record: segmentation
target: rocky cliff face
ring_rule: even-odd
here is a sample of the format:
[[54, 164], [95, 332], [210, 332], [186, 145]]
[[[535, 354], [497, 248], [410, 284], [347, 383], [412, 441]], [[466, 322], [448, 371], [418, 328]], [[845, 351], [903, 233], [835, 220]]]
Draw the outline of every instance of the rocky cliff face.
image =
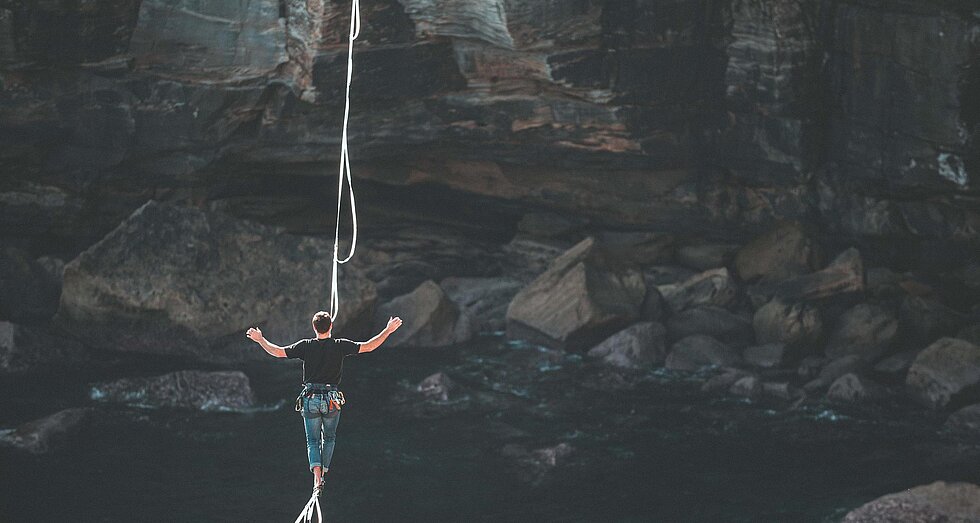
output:
[[[369, 226], [413, 216], [509, 232], [524, 211], [543, 208], [591, 220], [600, 226], [639, 228], [708, 237], [748, 235], [786, 217], [813, 223], [830, 236], [872, 243], [881, 251], [929, 263], [930, 253], [961, 254], [976, 246], [980, 207], [977, 177], [980, 170], [980, 15], [970, 1], [878, 2], [859, 0], [616, 0], [363, 0], [363, 28], [356, 55], [352, 140], [355, 174], [372, 217]], [[69, 257], [96, 241], [150, 197], [210, 207], [305, 233], [331, 229], [319, 200], [329, 196], [339, 137], [349, 4], [327, 0], [294, 0], [203, 3], [186, 0], [122, 0], [79, 4], [7, 0], [0, 3], [0, 167], [0, 234], [36, 253]]]

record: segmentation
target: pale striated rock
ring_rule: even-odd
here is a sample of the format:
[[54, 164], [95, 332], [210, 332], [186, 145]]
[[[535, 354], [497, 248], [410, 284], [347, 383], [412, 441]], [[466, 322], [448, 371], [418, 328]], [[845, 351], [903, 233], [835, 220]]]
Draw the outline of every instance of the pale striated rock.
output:
[[427, 281], [408, 294], [397, 297], [378, 308], [376, 323], [382, 323], [392, 316], [400, 316], [404, 322], [402, 327], [388, 338], [385, 343], [393, 347], [402, 345], [416, 347], [441, 347], [468, 341], [474, 334], [470, 318], [461, 312], [457, 304], [453, 302], [435, 282]]
[[738, 352], [734, 349], [709, 336], [701, 335], [693, 335], [682, 339], [672, 345], [664, 366], [674, 370], [695, 371], [707, 366], [731, 366], [741, 361]]
[[712, 305], [724, 307], [733, 303], [735, 299], [737, 291], [736, 285], [726, 268], [719, 268], [697, 274], [680, 283], [663, 285], [657, 287], [672, 312], [680, 312], [689, 308], [701, 305]]
[[880, 497], [848, 513], [842, 521], [846, 523], [926, 522], [961, 523], [972, 523], [980, 520], [980, 486], [967, 483], [950, 483], [939, 481], [928, 485], [914, 487], [901, 492]]
[[646, 293], [642, 275], [629, 267], [624, 267], [608, 257], [594, 239], [588, 238], [554, 260], [546, 271], [517, 294], [510, 304], [507, 312], [508, 338], [524, 338], [567, 350], [581, 350], [589, 347], [637, 318]]
[[665, 337], [666, 331], [661, 324], [653, 322], [642, 322], [629, 327], [613, 335], [588, 351], [588, 357], [600, 359], [606, 364], [626, 368], [645, 368], [663, 363], [666, 356]]
[[[280, 230], [214, 213], [150, 201], [108, 235], [67, 265], [57, 323], [98, 347], [110, 350], [186, 355], [207, 360], [237, 360], [247, 356], [260, 357], [265, 354], [243, 336], [249, 326], [261, 326], [268, 338], [288, 343], [311, 334], [311, 315], [325, 306], [328, 289], [314, 286], [329, 276], [333, 244], [323, 240], [291, 236]], [[340, 277], [341, 310], [333, 331], [341, 335], [369, 320], [376, 300], [375, 286], [353, 270], [344, 270]]]
[[864, 290], [864, 276], [863, 261], [858, 250], [852, 248], [843, 252], [822, 270], [778, 282], [758, 284], [749, 288], [749, 293], [754, 303], [761, 304], [774, 297], [789, 301], [811, 301], [846, 294], [856, 293]]
[[828, 357], [835, 358], [850, 354], [858, 354], [872, 362], [888, 350], [898, 333], [898, 322], [894, 315], [879, 306], [871, 304], [860, 304], [845, 312], [837, 321], [835, 328], [830, 333], [825, 350]]
[[93, 400], [151, 407], [186, 408], [214, 411], [241, 409], [251, 407], [254, 403], [254, 397], [248, 377], [244, 373], [237, 371], [208, 372], [193, 370], [188, 370], [152, 377], [125, 378], [114, 381], [91, 385], [90, 396]]
[[933, 409], [945, 408], [952, 402], [961, 403], [967, 401], [980, 399], [980, 347], [967, 341], [953, 338], [944, 338], [937, 341], [918, 354], [910, 368], [906, 377], [906, 384], [909, 391], [918, 401]]
[[762, 278], [768, 281], [778, 281], [812, 272], [818, 268], [820, 261], [819, 249], [816, 243], [804, 230], [803, 226], [798, 222], [787, 222], [756, 238], [739, 250], [735, 257], [735, 265], [738, 275], [744, 280], [748, 281]]

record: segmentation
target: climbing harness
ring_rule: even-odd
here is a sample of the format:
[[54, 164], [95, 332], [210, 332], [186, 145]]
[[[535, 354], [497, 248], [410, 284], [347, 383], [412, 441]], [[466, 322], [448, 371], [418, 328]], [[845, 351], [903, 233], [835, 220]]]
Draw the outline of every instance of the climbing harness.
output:
[[[357, 240], [357, 217], [350, 165], [348, 142], [348, 127], [350, 111], [350, 91], [352, 80], [353, 58], [353, 48], [354, 42], [359, 36], [361, 25], [359, 0], [352, 0], [347, 66], [344, 116], [341, 140], [341, 150], [339, 163], [335, 237], [333, 252], [330, 303], [330, 316], [335, 322], [339, 313], [338, 269], [340, 264], [344, 264], [351, 260], [355, 251]], [[350, 204], [350, 209], [352, 228], [352, 237], [349, 252], [345, 258], [340, 259], [339, 252], [340, 223], [345, 180], [347, 185]]]
[[322, 395], [324, 399], [328, 401], [328, 413], [339, 411], [346, 402], [343, 392], [330, 385], [323, 385], [306, 383], [296, 399], [294, 408], [298, 412], [303, 412], [303, 398], [311, 399], [316, 395]]
[[[352, 0], [348, 48], [344, 117], [341, 140], [341, 150], [339, 163], [335, 237], [331, 267], [330, 316], [335, 322], [339, 313], [338, 270], [340, 265], [351, 260], [355, 251], [357, 240], [357, 219], [348, 147], [348, 127], [350, 111], [350, 91], [352, 79], [354, 41], [358, 38], [361, 26], [359, 0]], [[352, 236], [349, 252], [345, 258], [340, 259], [339, 246], [340, 223], [345, 180], [348, 188], [352, 228]], [[311, 523], [315, 512], [317, 522], [322, 523], [322, 513], [319, 502], [320, 489], [316, 489], [294, 523]], [[345, 402], [342, 392], [334, 389], [326, 393], [329, 400], [329, 408], [331, 413], [334, 406], [338, 411]], [[302, 410], [302, 399], [307, 387], [304, 387], [304, 391], [297, 399], [297, 410]]]

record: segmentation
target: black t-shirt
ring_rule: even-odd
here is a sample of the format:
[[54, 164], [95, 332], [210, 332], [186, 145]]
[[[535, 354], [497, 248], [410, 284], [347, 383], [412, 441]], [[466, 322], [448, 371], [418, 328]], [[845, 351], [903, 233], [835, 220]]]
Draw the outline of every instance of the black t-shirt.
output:
[[324, 384], [339, 385], [341, 378], [344, 357], [359, 353], [360, 345], [350, 340], [330, 338], [314, 339], [301, 340], [283, 349], [288, 359], [302, 359], [304, 363], [304, 371], [303, 382]]

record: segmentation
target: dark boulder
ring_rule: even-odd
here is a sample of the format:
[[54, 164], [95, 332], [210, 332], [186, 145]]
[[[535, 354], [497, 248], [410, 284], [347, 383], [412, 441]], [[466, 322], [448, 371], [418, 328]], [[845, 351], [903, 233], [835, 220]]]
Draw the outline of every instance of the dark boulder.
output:
[[967, 483], [949, 483], [938, 481], [931, 484], [908, 489], [902, 492], [883, 496], [868, 503], [848, 513], [843, 519], [843, 523], [927, 522], [932, 523], [974, 523], [980, 520], [980, 486]]
[[782, 367], [786, 359], [786, 346], [782, 343], [769, 343], [762, 345], [754, 346], [746, 348], [743, 352], [743, 358], [745, 362], [756, 367], [767, 369]]
[[643, 232], [606, 232], [599, 235], [598, 239], [609, 255], [625, 262], [639, 266], [648, 266], [672, 262], [674, 254], [674, 239], [671, 235]]
[[887, 393], [882, 386], [856, 374], [852, 373], [848, 373], [836, 379], [830, 386], [826, 395], [828, 400], [839, 403], [855, 403], [873, 401], [885, 397]]
[[61, 284], [57, 276], [23, 250], [11, 247], [2, 247], [0, 251], [0, 319], [22, 322], [41, 320], [48, 320], [56, 313], [61, 289]]
[[665, 339], [665, 330], [662, 324], [651, 322], [642, 322], [629, 327], [613, 335], [588, 351], [588, 356], [593, 358], [600, 359], [607, 364], [624, 368], [640, 369], [662, 364], [666, 356]]
[[823, 329], [823, 324], [820, 312], [817, 308], [803, 303], [786, 303], [778, 299], [774, 299], [757, 310], [753, 317], [752, 323], [755, 333], [756, 341], [761, 344], [776, 343], [783, 343], [791, 355], [802, 355], [821, 340]]
[[506, 277], [451, 277], [442, 280], [439, 285], [450, 299], [458, 305], [462, 313], [470, 317], [473, 323], [473, 327], [476, 332], [501, 331], [506, 328], [506, 312], [508, 304], [522, 287], [521, 282], [515, 279]]
[[736, 350], [721, 342], [709, 336], [703, 335], [693, 335], [682, 339], [675, 343], [671, 348], [665, 363], [666, 368], [676, 370], [695, 371], [704, 367], [715, 366], [725, 367], [734, 365], [740, 362], [740, 357]]
[[50, 328], [44, 329], [37, 326], [26, 326], [0, 321], [0, 373], [9, 372], [24, 372], [76, 365], [87, 360], [89, 356], [82, 344]]
[[875, 360], [887, 351], [895, 339], [898, 329], [898, 321], [891, 313], [879, 306], [871, 304], [860, 304], [845, 312], [837, 321], [834, 328], [829, 335], [825, 352], [829, 358], [835, 358], [850, 354], [858, 354], [870, 361]]
[[894, 354], [883, 359], [874, 365], [873, 369], [876, 374], [889, 380], [904, 383], [906, 374], [919, 352], [918, 350], [908, 350]]
[[967, 316], [945, 305], [933, 297], [910, 295], [903, 299], [899, 308], [899, 318], [903, 337], [910, 343], [927, 344], [939, 338], [955, 336], [959, 330], [967, 324], [969, 320]]
[[951, 414], [945, 423], [945, 427], [954, 433], [965, 436], [980, 437], [980, 403], [964, 407]]
[[671, 340], [677, 340], [693, 334], [705, 334], [720, 340], [724, 340], [732, 346], [743, 346], [752, 342], [755, 337], [751, 320], [721, 307], [706, 305], [685, 310], [671, 316], [666, 323], [668, 335]]
[[771, 281], [778, 281], [812, 272], [819, 267], [820, 261], [819, 247], [799, 222], [788, 222], [779, 225], [766, 233], [757, 237], [739, 250], [735, 257], [736, 272], [745, 281], [760, 279]]
[[[287, 342], [311, 335], [310, 317], [327, 303], [327, 288], [312, 285], [330, 275], [333, 244], [325, 240], [293, 236], [275, 228], [236, 219], [222, 214], [150, 201], [135, 211], [128, 219], [65, 267], [64, 287], [56, 322], [97, 347], [109, 350], [175, 354], [210, 360], [239, 360], [247, 356], [260, 357], [265, 353], [244, 337], [245, 328], [260, 325], [268, 338]], [[340, 313], [333, 332], [343, 335], [371, 316], [376, 298], [375, 286], [351, 269], [340, 273]]]
[[593, 238], [588, 238], [554, 260], [547, 270], [515, 296], [507, 309], [507, 332], [510, 339], [525, 339], [553, 347], [574, 351], [586, 349], [637, 319], [647, 293], [642, 275], [635, 270], [609, 257]]
[[951, 404], [962, 404], [980, 400], [980, 347], [967, 341], [953, 338], [944, 338], [937, 341], [918, 354], [910, 368], [906, 377], [906, 385], [913, 397], [930, 408], [936, 409], [945, 408]]
[[90, 419], [92, 410], [87, 408], [72, 408], [61, 411], [49, 416], [25, 423], [13, 429], [0, 430], [0, 444], [22, 450], [34, 454], [43, 454], [57, 449], [65, 444], [71, 435], [76, 432]]
[[703, 243], [703, 244], [688, 245], [681, 247], [677, 250], [676, 257], [677, 263], [697, 271], [704, 271], [725, 266], [730, 262], [735, 251], [738, 247], [732, 244]]
[[376, 323], [383, 323], [391, 316], [400, 316], [404, 322], [402, 327], [388, 338], [388, 346], [441, 347], [469, 341], [474, 334], [469, 316], [461, 312], [456, 303], [449, 299], [439, 285], [431, 281], [426, 281], [410, 293], [395, 298], [378, 308]]
[[153, 377], [143, 377], [125, 378], [114, 381], [94, 384], [90, 389], [90, 397], [97, 401], [126, 404], [145, 407], [189, 408], [211, 411], [233, 410], [251, 407], [254, 403], [254, 397], [248, 377], [244, 373], [237, 371], [208, 372], [193, 370], [186, 370]]

